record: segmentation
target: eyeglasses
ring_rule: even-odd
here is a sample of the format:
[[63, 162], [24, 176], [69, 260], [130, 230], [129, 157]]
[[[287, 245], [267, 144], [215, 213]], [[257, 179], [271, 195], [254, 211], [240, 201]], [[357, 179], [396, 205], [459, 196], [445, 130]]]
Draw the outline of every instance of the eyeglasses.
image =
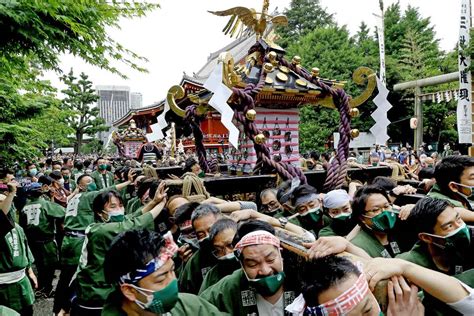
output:
[[217, 258], [224, 256], [227, 254], [227, 250], [229, 250], [231, 253], [233, 250], [233, 248], [231, 242], [223, 247], [215, 247], [215, 248], [212, 252], [213, 255]]
[[370, 210], [366, 211], [364, 215], [371, 215], [375, 216], [383, 212], [384, 211], [391, 211], [392, 209], [392, 205], [387, 203], [382, 207], [376, 207]]

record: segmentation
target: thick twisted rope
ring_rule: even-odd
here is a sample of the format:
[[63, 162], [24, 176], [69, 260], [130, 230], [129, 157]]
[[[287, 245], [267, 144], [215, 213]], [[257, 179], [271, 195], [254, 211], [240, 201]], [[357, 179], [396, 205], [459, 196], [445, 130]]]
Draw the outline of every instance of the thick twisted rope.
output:
[[203, 141], [204, 136], [200, 126], [201, 120], [202, 122], [202, 117], [198, 115], [197, 110], [197, 105], [194, 104], [187, 107], [186, 110], [185, 121], [191, 126], [194, 137], [197, 156], [198, 156], [198, 160], [201, 167], [207, 174], [210, 170], [207, 161], [207, 155], [205, 147]]
[[347, 160], [349, 152], [350, 134], [350, 123], [351, 119], [350, 114], [349, 97], [343, 89], [335, 89], [321, 80], [317, 77], [312, 75], [305, 69], [287, 61], [280, 57], [279, 60], [281, 64], [287, 67], [314, 84], [321, 88], [323, 94], [331, 95], [334, 101], [334, 103], [340, 114], [340, 123], [339, 127], [340, 139], [337, 150], [336, 156], [328, 168], [326, 180], [324, 184], [324, 190], [329, 191], [335, 189], [341, 188], [344, 182], [347, 172]]
[[276, 162], [270, 158], [270, 151], [268, 147], [265, 143], [261, 144], [257, 144], [254, 137], [260, 133], [255, 122], [247, 119], [244, 114], [248, 111], [255, 108], [255, 100], [256, 96], [261, 90], [265, 84], [266, 74], [262, 69], [258, 84], [256, 85], [248, 83], [244, 89], [232, 88], [234, 95], [238, 97], [241, 103], [234, 105], [234, 118], [244, 126], [244, 131], [247, 137], [253, 141], [254, 147], [256, 153], [257, 159], [256, 165], [254, 171], [261, 169], [264, 166], [268, 166], [274, 169], [283, 179], [291, 179], [295, 177], [298, 177], [302, 183], [307, 183], [306, 177], [301, 171], [290, 164], [285, 164], [281, 162]]

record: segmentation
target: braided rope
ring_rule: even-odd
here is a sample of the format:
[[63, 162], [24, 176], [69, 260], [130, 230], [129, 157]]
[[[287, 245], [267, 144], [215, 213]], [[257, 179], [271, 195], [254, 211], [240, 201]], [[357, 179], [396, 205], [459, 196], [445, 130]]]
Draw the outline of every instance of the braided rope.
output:
[[340, 139], [337, 150], [336, 156], [331, 163], [328, 169], [326, 180], [324, 184], [324, 190], [326, 191], [341, 188], [344, 182], [347, 172], [347, 160], [349, 152], [350, 134], [350, 125], [351, 119], [350, 114], [349, 97], [343, 89], [335, 89], [330, 85], [322, 81], [317, 77], [313, 76], [305, 69], [287, 61], [279, 56], [280, 63], [295, 72], [299, 75], [321, 88], [323, 94], [332, 96], [335, 105], [340, 114], [340, 120], [339, 129]]

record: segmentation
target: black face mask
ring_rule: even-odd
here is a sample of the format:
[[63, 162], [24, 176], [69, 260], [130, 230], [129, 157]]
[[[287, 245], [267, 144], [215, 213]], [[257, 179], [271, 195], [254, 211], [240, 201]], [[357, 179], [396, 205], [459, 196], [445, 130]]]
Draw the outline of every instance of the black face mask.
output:
[[200, 240], [199, 241], [199, 246], [201, 250], [202, 251], [207, 253], [208, 251], [210, 254], [211, 250], [211, 242], [209, 236], [208, 236]]

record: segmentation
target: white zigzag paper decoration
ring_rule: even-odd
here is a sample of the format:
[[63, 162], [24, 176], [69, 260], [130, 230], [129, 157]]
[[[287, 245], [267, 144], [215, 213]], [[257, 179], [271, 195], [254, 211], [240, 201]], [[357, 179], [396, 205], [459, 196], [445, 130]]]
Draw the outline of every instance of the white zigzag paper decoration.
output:
[[218, 62], [218, 63], [211, 74], [204, 84], [204, 87], [208, 90], [214, 93], [212, 97], [208, 103], [214, 108], [221, 114], [221, 121], [224, 126], [228, 129], [229, 133], [229, 142], [234, 148], [238, 148], [238, 143], [239, 131], [232, 121], [234, 113], [230, 107], [227, 103], [227, 101], [232, 94], [232, 92], [227, 86], [223, 84], [222, 79], [222, 62]]
[[377, 87], [379, 92], [377, 96], [372, 101], [377, 105], [377, 109], [370, 115], [376, 122], [374, 126], [369, 131], [374, 135], [376, 140], [376, 144], [384, 145], [388, 141], [389, 137], [387, 133], [387, 128], [390, 123], [387, 117], [387, 113], [392, 107], [392, 106], [387, 99], [389, 91], [381, 81], [378, 77], [376, 77], [377, 83]]
[[157, 118], [157, 123], [151, 125], [152, 133], [147, 134], [147, 138], [149, 142], [151, 142], [165, 138], [164, 137], [164, 135], [162, 131], [168, 124], [165, 118], [166, 113], [170, 110], [170, 106], [165, 98], [165, 102], [163, 111]]

